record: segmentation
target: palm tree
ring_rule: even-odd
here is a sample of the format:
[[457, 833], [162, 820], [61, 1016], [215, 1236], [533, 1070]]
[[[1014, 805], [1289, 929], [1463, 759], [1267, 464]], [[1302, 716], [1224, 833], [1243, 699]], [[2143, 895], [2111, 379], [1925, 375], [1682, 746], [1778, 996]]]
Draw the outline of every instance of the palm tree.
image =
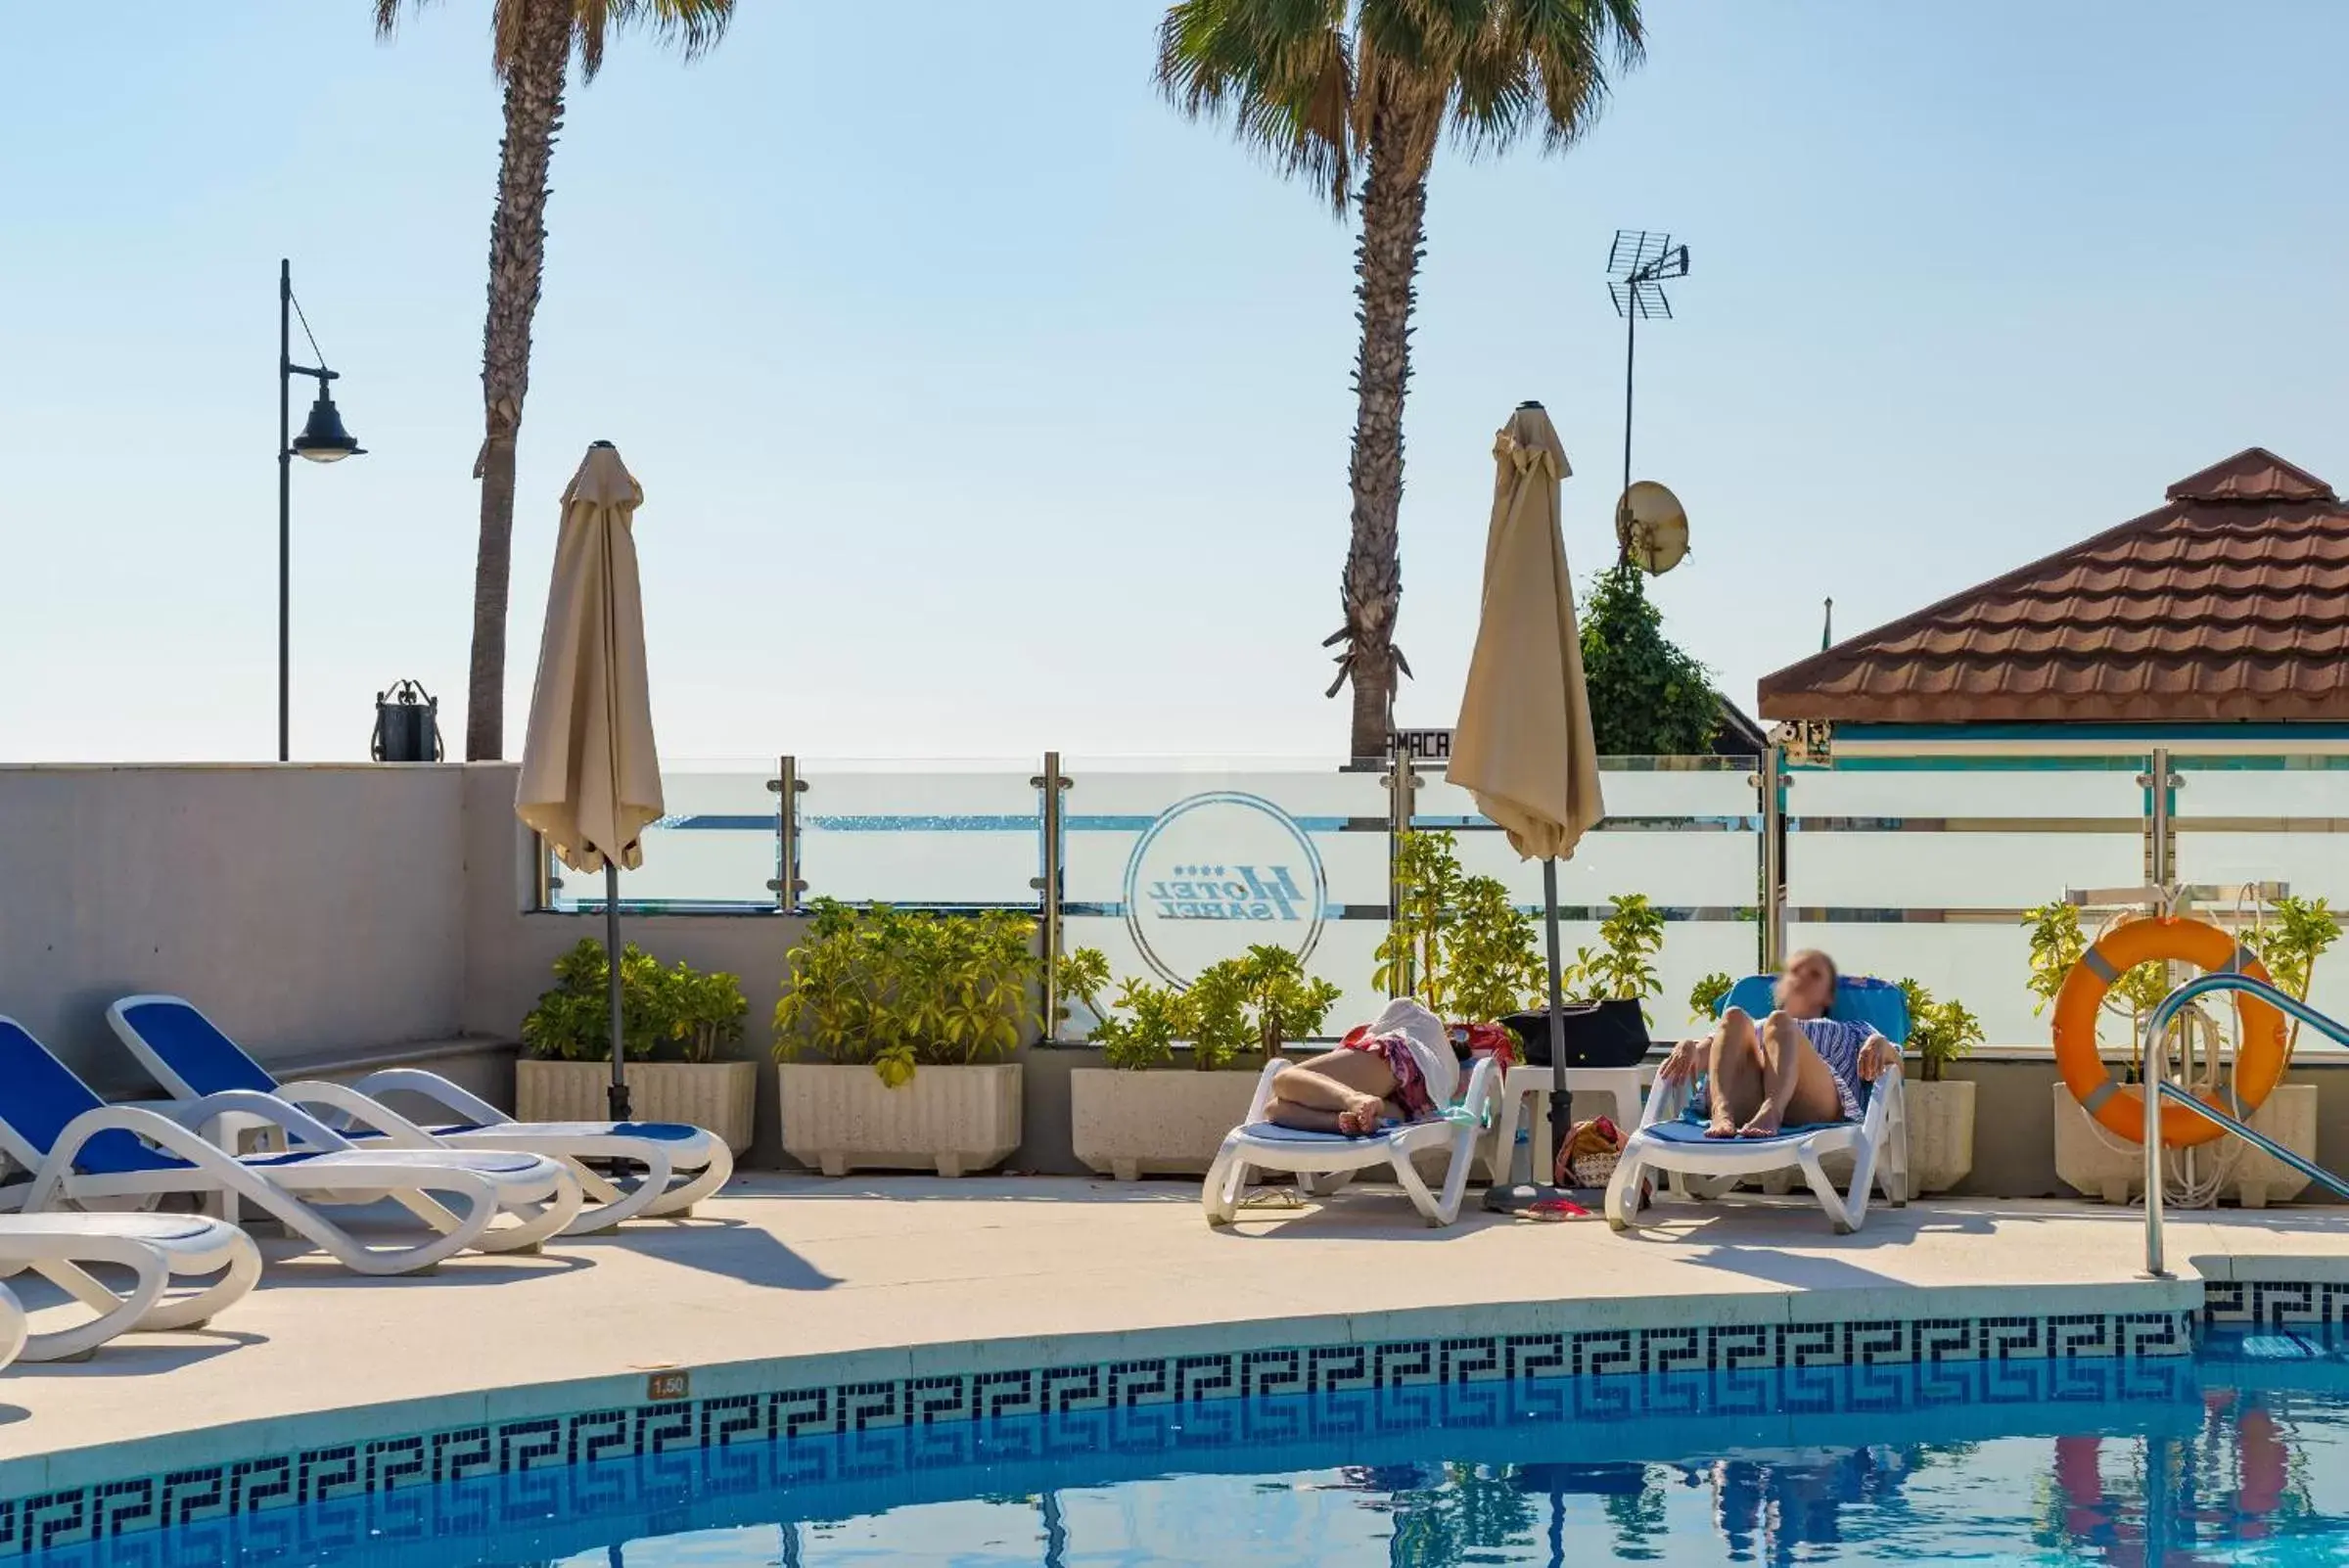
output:
[[1356, 263], [1360, 340], [1355, 378], [1358, 405], [1350, 467], [1351, 537], [1340, 588], [1345, 623], [1323, 645], [1345, 644], [1328, 696], [1353, 685], [1352, 756], [1384, 756], [1397, 677], [1410, 672], [1393, 638], [1401, 592], [1399, 518], [1404, 467], [1403, 417], [1417, 265], [1423, 254], [1427, 175], [1445, 132], [1470, 152], [1500, 151], [1537, 130], [1550, 152], [1571, 145], [1593, 119], [1606, 95], [1608, 63], [1627, 70], [1641, 58], [1643, 38], [1638, 0], [1175, 0], [1162, 23], [1157, 77], [1163, 93], [1188, 116], [1227, 120], [1242, 142], [1267, 154], [1281, 172], [1317, 185], [1339, 214], [1353, 202], [1361, 223]]
[[[632, 24], [644, 26], [691, 59], [716, 44], [731, 18], [735, 0], [492, 0], [493, 68], [503, 86], [504, 128], [491, 230], [483, 377], [486, 430], [474, 472], [482, 486], [467, 715], [466, 759], [494, 760], [502, 756], [506, 640], [517, 443], [529, 380], [531, 325], [542, 283], [549, 167], [575, 51], [582, 82], [592, 80], [601, 67], [608, 31]], [[391, 36], [404, 8], [425, 0], [374, 0], [378, 36]]]

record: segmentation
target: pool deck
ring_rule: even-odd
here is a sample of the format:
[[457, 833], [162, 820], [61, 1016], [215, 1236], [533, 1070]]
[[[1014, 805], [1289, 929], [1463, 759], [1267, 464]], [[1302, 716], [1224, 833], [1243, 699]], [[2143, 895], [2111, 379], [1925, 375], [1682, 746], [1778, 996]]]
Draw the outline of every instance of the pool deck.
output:
[[[1185, 1347], [1299, 1344], [1298, 1332], [1363, 1340], [1475, 1331], [1480, 1309], [1540, 1304], [1558, 1327], [1805, 1322], [2028, 1313], [2175, 1311], [2200, 1307], [2203, 1279], [2349, 1280], [2349, 1209], [2173, 1212], [2167, 1234], [2174, 1281], [2142, 1280], [2140, 1214], [2083, 1204], [1944, 1200], [1872, 1211], [1862, 1234], [1835, 1237], [1815, 1206], [1793, 1199], [1662, 1206], [1648, 1229], [1617, 1237], [1597, 1219], [1555, 1225], [1470, 1214], [1449, 1230], [1426, 1229], [1393, 1192], [1353, 1188], [1316, 1207], [1252, 1210], [1224, 1232], [1203, 1223], [1195, 1184], [1041, 1178], [823, 1178], [756, 1175], [740, 1178], [689, 1222], [645, 1223], [519, 1258], [470, 1257], [418, 1279], [365, 1280], [276, 1239], [261, 1287], [207, 1331], [124, 1339], [81, 1364], [21, 1365], [0, 1374], [0, 1492], [86, 1482], [124, 1457], [198, 1451], [198, 1431], [236, 1423], [246, 1439], [289, 1436], [335, 1410], [355, 1435], [414, 1430], [420, 1400], [497, 1415], [554, 1396], [536, 1386], [601, 1379], [603, 1399], [661, 1370], [804, 1358], [827, 1378], [919, 1375], [925, 1367], [1043, 1364], [1062, 1355], [1114, 1356], [1125, 1335], [1176, 1336]], [[597, 1387], [580, 1383], [570, 1407], [590, 1407]]]

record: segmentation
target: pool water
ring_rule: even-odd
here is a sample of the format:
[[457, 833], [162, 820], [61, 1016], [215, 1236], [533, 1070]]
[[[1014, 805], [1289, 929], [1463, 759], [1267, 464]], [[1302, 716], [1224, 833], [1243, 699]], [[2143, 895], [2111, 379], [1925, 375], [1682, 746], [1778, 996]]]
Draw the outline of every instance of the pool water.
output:
[[143, 1534], [34, 1555], [41, 1568], [187, 1568], [223, 1562], [346, 1568], [556, 1564], [600, 1568], [763, 1568], [767, 1565], [1210, 1565], [1214, 1568], [1321, 1568], [1336, 1564], [1846, 1563], [2349, 1563], [2349, 1343], [2277, 1334], [2220, 1342], [2192, 1360], [2064, 1360], [1597, 1378], [1130, 1407], [749, 1445], [479, 1479]]

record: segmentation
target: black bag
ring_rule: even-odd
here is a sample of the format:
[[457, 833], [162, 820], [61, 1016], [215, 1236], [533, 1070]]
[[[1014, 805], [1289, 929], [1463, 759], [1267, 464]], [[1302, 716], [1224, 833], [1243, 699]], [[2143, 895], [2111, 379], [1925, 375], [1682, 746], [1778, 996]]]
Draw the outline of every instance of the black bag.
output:
[[[1568, 1002], [1562, 1010], [1562, 1031], [1568, 1067], [1618, 1068], [1636, 1066], [1646, 1055], [1650, 1046], [1640, 1003], [1630, 999], [1612, 999], [1593, 1002]], [[1518, 1038], [1526, 1063], [1551, 1066], [1548, 1012], [1543, 1010], [1511, 1014], [1500, 1021]]]

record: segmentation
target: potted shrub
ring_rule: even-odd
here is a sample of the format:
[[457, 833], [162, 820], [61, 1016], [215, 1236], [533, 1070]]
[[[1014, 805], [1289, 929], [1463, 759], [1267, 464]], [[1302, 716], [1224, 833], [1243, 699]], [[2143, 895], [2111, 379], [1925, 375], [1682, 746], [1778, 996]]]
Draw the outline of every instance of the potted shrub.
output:
[[[622, 951], [622, 1034], [633, 1111], [641, 1121], [688, 1124], [706, 1129], [722, 1139], [737, 1156], [748, 1151], [753, 1135], [757, 1066], [728, 1057], [741, 1038], [749, 1004], [734, 974], [698, 971], [682, 961], [667, 970], [631, 943]], [[525, 1121], [602, 1121], [608, 1116], [609, 1047], [607, 962], [603, 945], [585, 938], [556, 961], [556, 986], [542, 994], [521, 1026], [524, 1053], [517, 1064], [516, 1114]]]
[[[2080, 1193], [2124, 1205], [2142, 1193], [2144, 1162], [2141, 1145], [2117, 1138], [2092, 1120], [2059, 1077], [2051, 1086], [2054, 1126], [2054, 1162], [2059, 1178]], [[2263, 960], [2278, 988], [2305, 1001], [2316, 959], [2338, 939], [2339, 929], [2326, 900], [2281, 897], [2240, 933], [2243, 944]], [[2297, 1196], [2307, 1182], [2296, 1171], [2234, 1140], [2207, 1145], [2196, 1175], [2212, 1183], [2206, 1202], [2226, 1194], [2252, 1208]], [[2034, 1012], [2045, 1011], [2089, 945], [2076, 906], [2054, 901], [2024, 912], [2030, 930], [2030, 989], [2038, 998]], [[2140, 1082], [2143, 1020], [2172, 989], [2165, 964], [2150, 961], [2126, 972], [2108, 989], [2104, 1009], [2129, 1023], [2129, 1065], [2118, 1076], [2124, 1084]], [[2283, 1081], [2248, 1119], [2250, 1126], [2305, 1158], [2316, 1157], [2317, 1086]], [[2203, 1050], [2214, 1054], [2221, 1025], [2213, 1014], [2196, 1005], [2181, 1016], [2185, 1027], [2198, 1034]], [[2298, 1038], [2295, 1023], [2287, 1036], [2287, 1058]]]
[[1979, 1019], [1958, 1000], [1937, 1001], [1916, 980], [1906, 978], [1898, 982], [1907, 1001], [1911, 1026], [1906, 1047], [1916, 1059], [1915, 1077], [1904, 1085], [1911, 1184], [1915, 1192], [1942, 1192], [1956, 1186], [1971, 1172], [1976, 1087], [1972, 1082], [1946, 1079], [1946, 1066], [1985, 1040]]
[[1034, 918], [1008, 910], [950, 915], [876, 905], [861, 913], [830, 899], [818, 902], [804, 941], [790, 952], [790, 969], [774, 1019], [785, 1151], [833, 1176], [859, 1168], [935, 1170], [944, 1176], [994, 1166], [1016, 1150], [1021, 1140], [1021, 1068], [1008, 1058], [1039, 1019], [1034, 997], [1039, 974]]
[[[1126, 979], [1108, 1009], [1095, 1000], [1108, 982], [1108, 961], [1097, 949], [1079, 949], [1059, 969], [1064, 996], [1083, 1001], [1098, 1020], [1087, 1038], [1102, 1047], [1105, 1067], [1076, 1069], [1071, 1076], [1073, 1149], [1084, 1165], [1127, 1181], [1147, 1174], [1204, 1175], [1227, 1131], [1245, 1117], [1264, 1062], [1289, 1042], [1317, 1033], [1341, 992], [1325, 980], [1307, 978], [1296, 955], [1283, 947], [1254, 945], [1244, 955], [1214, 964], [1183, 990]], [[1189, 1044], [1191, 1071], [1152, 1071], [1173, 1067], [1177, 1042]]]

